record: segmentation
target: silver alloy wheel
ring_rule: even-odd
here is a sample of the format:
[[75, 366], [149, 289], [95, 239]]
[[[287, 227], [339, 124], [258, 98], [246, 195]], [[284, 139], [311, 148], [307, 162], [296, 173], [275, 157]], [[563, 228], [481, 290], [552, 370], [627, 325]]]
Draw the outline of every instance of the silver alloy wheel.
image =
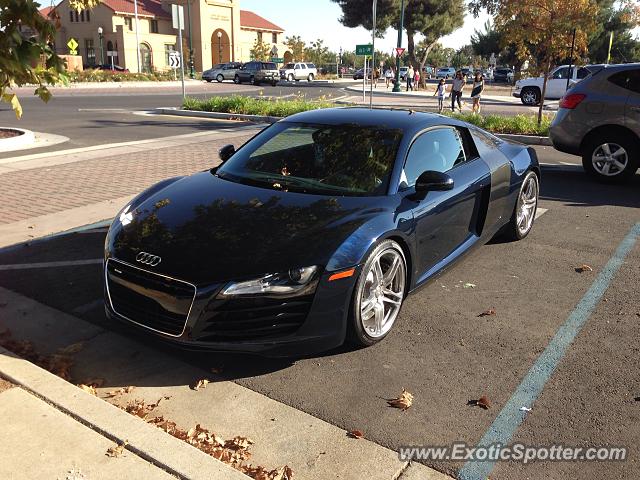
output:
[[294, 81], [294, 77], [293, 74], [289, 74], [287, 78], [287, 79], [289, 82], [293, 82]]
[[537, 102], [537, 97], [536, 92], [530, 89], [526, 89], [524, 93], [522, 93], [522, 97], [523, 103], [527, 104], [528, 105], [535, 105]]
[[378, 338], [387, 334], [393, 326], [401, 307], [405, 290], [406, 270], [404, 258], [397, 249], [390, 247], [379, 252], [370, 264], [369, 271], [363, 272], [365, 278], [358, 293], [359, 297], [359, 305], [360, 321], [364, 331], [369, 337]]
[[222, 83], [224, 79], [224, 76], [222, 74], [218, 74], [216, 78], [217, 82]]
[[525, 179], [521, 188], [518, 200], [516, 215], [516, 222], [519, 234], [524, 237], [531, 228], [536, 214], [539, 190], [539, 186], [537, 177], [532, 171]]
[[594, 168], [597, 173], [608, 177], [612, 177], [622, 173], [626, 168], [628, 164], [629, 158], [627, 151], [620, 145], [616, 143], [605, 143], [600, 145], [593, 151], [592, 158], [592, 163]]

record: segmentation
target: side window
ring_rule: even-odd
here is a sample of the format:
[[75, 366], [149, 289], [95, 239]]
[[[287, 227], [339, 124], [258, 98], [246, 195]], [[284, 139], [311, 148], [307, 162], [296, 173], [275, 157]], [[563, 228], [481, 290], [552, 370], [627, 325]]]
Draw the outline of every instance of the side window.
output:
[[410, 148], [401, 179], [401, 188], [414, 186], [418, 177], [425, 171], [430, 170], [442, 172], [446, 172], [466, 160], [460, 133], [454, 127], [440, 127], [423, 133], [415, 140]]
[[566, 67], [565, 68], [561, 68], [554, 72], [552, 76], [553, 79], [567, 79], [569, 74], [569, 69], [570, 68]]
[[586, 68], [582, 67], [578, 69], [577, 76], [578, 79], [582, 79], [586, 78], [591, 72]]
[[296, 70], [301, 68], [299, 64], [296, 64], [294, 68], [295, 70], [296, 68]]
[[640, 70], [624, 70], [624, 71], [616, 73], [610, 76], [608, 80], [612, 83], [627, 90], [629, 90], [633, 92], [640, 93]]

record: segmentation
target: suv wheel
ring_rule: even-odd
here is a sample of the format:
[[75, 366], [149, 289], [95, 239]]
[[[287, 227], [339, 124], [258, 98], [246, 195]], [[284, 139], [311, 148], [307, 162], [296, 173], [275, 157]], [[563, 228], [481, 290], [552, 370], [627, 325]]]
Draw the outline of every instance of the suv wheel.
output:
[[239, 84], [241, 83], [240, 80], [239, 75], [236, 74], [234, 77], [234, 82], [235, 84]]
[[257, 83], [254, 76], [252, 76], [254, 75], [250, 76], [250, 80], [249, 81], [251, 85], [257, 85]]
[[287, 77], [287, 81], [292, 82], [294, 81], [294, 77], [293, 74], [289, 73]]
[[224, 79], [224, 76], [222, 74], [218, 74], [216, 78], [216, 79], [218, 83], [222, 83]]
[[314, 76], [313, 73], [311, 73], [307, 76], [309, 77], [307, 78], [309, 82], [312, 82], [314, 80]]
[[521, 93], [521, 102], [525, 105], [530, 106], [534, 106], [539, 104], [541, 95], [539, 89], [532, 87], [524, 87]]
[[639, 165], [640, 148], [638, 148], [638, 140], [617, 132], [599, 134], [587, 142], [582, 152], [583, 167], [588, 175], [593, 178], [606, 183], [614, 183], [629, 180], [635, 173]]

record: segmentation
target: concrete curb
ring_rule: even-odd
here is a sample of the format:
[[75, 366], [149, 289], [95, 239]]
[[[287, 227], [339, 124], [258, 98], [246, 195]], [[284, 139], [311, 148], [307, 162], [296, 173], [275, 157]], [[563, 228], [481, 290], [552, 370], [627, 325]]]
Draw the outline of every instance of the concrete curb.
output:
[[246, 476], [240, 472], [182, 441], [108, 403], [81, 390], [75, 386], [35, 365], [0, 347], [0, 371], [6, 378], [53, 405], [59, 410], [104, 436], [116, 442], [128, 441], [128, 450], [168, 472], [183, 479], [199, 479], [222, 478], [234, 480], [247, 480]]
[[[272, 124], [282, 119], [282, 117], [277, 117], [241, 114], [233, 114], [214, 112], [207, 112], [186, 110], [174, 108], [157, 108], [155, 111], [160, 114], [193, 117], [210, 118], [230, 120], [242, 120], [260, 123], [267, 123]], [[553, 146], [549, 137], [544, 137], [527, 135], [509, 134], [497, 134], [496, 136], [504, 140], [513, 141], [529, 145], [534, 145]]]
[[15, 131], [20, 132], [20, 135], [12, 137], [0, 139], [0, 151], [10, 151], [30, 145], [35, 142], [35, 135], [32, 131], [19, 128], [11, 127], [2, 127], [3, 130]]

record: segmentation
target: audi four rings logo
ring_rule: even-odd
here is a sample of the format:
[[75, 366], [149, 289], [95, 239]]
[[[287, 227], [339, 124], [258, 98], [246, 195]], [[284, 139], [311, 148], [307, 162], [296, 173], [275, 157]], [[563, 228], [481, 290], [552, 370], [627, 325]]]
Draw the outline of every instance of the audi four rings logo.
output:
[[153, 267], [158, 265], [161, 261], [161, 257], [150, 254], [146, 252], [139, 252], [136, 257], [136, 261], [143, 264], [148, 265]]

